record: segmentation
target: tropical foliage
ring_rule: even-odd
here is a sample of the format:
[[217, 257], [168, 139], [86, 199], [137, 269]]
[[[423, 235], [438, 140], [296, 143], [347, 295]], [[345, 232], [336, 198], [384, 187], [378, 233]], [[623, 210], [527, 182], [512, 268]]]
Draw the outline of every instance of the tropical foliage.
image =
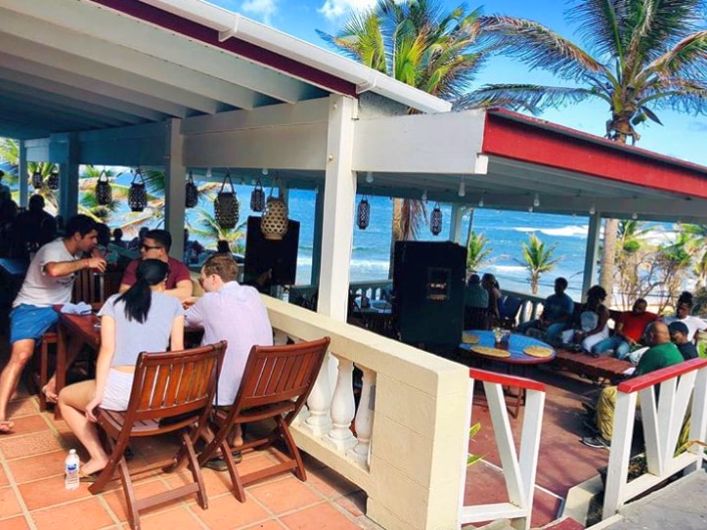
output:
[[527, 243], [522, 244], [522, 259], [517, 261], [525, 266], [529, 274], [529, 280], [532, 294], [538, 294], [539, 280], [543, 274], [552, 271], [559, 260], [552, 257], [554, 256], [555, 246], [548, 246], [538, 238], [537, 234], [531, 233]]
[[228, 241], [231, 251], [235, 253], [241, 254], [245, 253], [245, 240], [247, 220], [240, 224], [234, 229], [223, 229], [216, 220], [213, 215], [202, 208], [199, 209], [199, 218], [196, 225], [189, 225], [188, 227], [191, 233], [207, 238], [213, 241], [223, 240]]
[[467, 245], [467, 251], [466, 268], [468, 272], [478, 272], [486, 262], [487, 262], [492, 251], [488, 244], [488, 239], [482, 234], [471, 231], [469, 234]]
[[[52, 172], [59, 169], [56, 164], [43, 162], [28, 162], [27, 167], [27, 174], [25, 178], [29, 179], [31, 175], [37, 172], [41, 174], [42, 178], [42, 185], [40, 189], [36, 189], [31, 193], [43, 195], [49, 210], [56, 211], [58, 206], [58, 199], [55, 191], [48, 187], [47, 179]], [[13, 172], [5, 177], [8, 183], [15, 183], [21, 177], [18, 175], [19, 157], [19, 145], [17, 141], [9, 138], [0, 138], [0, 160], [3, 160], [13, 168]]]

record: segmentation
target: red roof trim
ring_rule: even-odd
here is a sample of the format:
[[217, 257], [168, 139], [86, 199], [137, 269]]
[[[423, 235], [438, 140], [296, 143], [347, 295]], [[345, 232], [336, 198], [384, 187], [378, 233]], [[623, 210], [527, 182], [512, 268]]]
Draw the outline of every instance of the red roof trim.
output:
[[330, 91], [348, 96], [357, 97], [356, 85], [333, 75], [303, 64], [286, 57], [264, 49], [235, 37], [219, 42], [219, 36], [218, 31], [144, 3], [133, 0], [91, 0], [94, 2], [150, 23], [235, 54], [318, 86]]
[[469, 372], [470, 378], [476, 380], [520, 388], [544, 392], [546, 388], [544, 384], [530, 379], [482, 370], [471, 368]]
[[626, 394], [640, 391], [665, 381], [685, 374], [694, 371], [707, 368], [707, 359], [703, 358], [697, 358], [674, 365], [622, 382], [618, 386], [618, 391]]
[[483, 153], [590, 175], [611, 180], [699, 198], [707, 199], [707, 168], [631, 146], [619, 145], [611, 141], [572, 129], [505, 110], [492, 110], [486, 112], [482, 149]]

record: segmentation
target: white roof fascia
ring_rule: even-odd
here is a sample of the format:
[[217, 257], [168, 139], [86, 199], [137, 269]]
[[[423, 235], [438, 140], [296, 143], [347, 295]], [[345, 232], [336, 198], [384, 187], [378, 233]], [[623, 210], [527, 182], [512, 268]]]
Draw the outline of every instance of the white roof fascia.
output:
[[328, 51], [270, 27], [201, 0], [139, 0], [147, 4], [219, 31], [221, 42], [234, 36], [268, 50], [338, 77], [356, 85], [358, 93], [370, 91], [420, 111], [431, 113], [447, 112], [451, 110], [451, 103], [401, 82], [352, 60]]

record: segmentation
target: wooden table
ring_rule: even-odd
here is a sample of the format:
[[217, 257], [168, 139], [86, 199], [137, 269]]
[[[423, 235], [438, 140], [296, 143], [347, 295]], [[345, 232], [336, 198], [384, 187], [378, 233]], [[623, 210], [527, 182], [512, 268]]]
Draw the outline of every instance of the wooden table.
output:
[[627, 370], [635, 366], [630, 362], [609, 356], [594, 357], [588, 354], [581, 352], [575, 352], [561, 349], [557, 353], [555, 364], [559, 368], [564, 369], [581, 376], [584, 376], [596, 382], [606, 381], [615, 384], [628, 377]]
[[[479, 337], [479, 342], [475, 344], [460, 343], [459, 348], [462, 353], [468, 353], [482, 361], [499, 363], [504, 366], [509, 374], [519, 370], [521, 376], [526, 377], [526, 367], [552, 362], [557, 354], [553, 347], [537, 339], [520, 334], [510, 333], [508, 342], [501, 346], [496, 345], [494, 332], [486, 330], [467, 330], [466, 333]], [[501, 357], [491, 356], [474, 350], [475, 346], [493, 347], [506, 350], [510, 353], [510, 357]], [[537, 357], [526, 354], [522, 351], [529, 346], [537, 346], [550, 349], [553, 353], [546, 357]], [[508, 394], [516, 398], [515, 407], [511, 413], [512, 417], [517, 417], [521, 405], [525, 400], [525, 390], [521, 389], [517, 394]]]

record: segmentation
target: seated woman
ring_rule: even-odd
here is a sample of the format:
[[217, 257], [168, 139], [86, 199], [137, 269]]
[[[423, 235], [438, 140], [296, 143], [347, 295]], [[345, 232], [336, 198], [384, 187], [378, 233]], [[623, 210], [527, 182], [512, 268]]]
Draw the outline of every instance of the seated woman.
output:
[[482, 287], [488, 292], [488, 297], [487, 316], [486, 329], [490, 329], [493, 327], [498, 325], [500, 321], [500, 304], [502, 296], [499, 284], [494, 275], [490, 273], [486, 273], [482, 276], [481, 283]]
[[122, 411], [127, 410], [131, 392], [135, 365], [140, 352], [163, 352], [170, 346], [172, 351], [183, 349], [184, 315], [181, 304], [177, 298], [163, 294], [169, 265], [161, 260], [150, 259], [140, 261], [136, 273], [137, 281], [125, 293], [111, 296], [105, 303], [99, 314], [101, 318], [101, 344], [96, 367], [96, 379], [81, 382], [65, 387], [60, 393], [58, 402], [63, 417], [72, 431], [88, 451], [91, 459], [82, 466], [82, 478], [89, 482], [108, 463], [108, 457], [100, 443], [95, 423], [94, 409], [98, 406], [107, 410]]
[[586, 295], [587, 301], [582, 305], [579, 317], [579, 322], [575, 322], [574, 328], [563, 332], [562, 335], [563, 342], [567, 343], [580, 345], [581, 349], [587, 352], [591, 352], [593, 347], [603, 340], [609, 337], [608, 321], [610, 316], [609, 311], [603, 303], [607, 295], [606, 291], [599, 285], [595, 285], [588, 290]]

